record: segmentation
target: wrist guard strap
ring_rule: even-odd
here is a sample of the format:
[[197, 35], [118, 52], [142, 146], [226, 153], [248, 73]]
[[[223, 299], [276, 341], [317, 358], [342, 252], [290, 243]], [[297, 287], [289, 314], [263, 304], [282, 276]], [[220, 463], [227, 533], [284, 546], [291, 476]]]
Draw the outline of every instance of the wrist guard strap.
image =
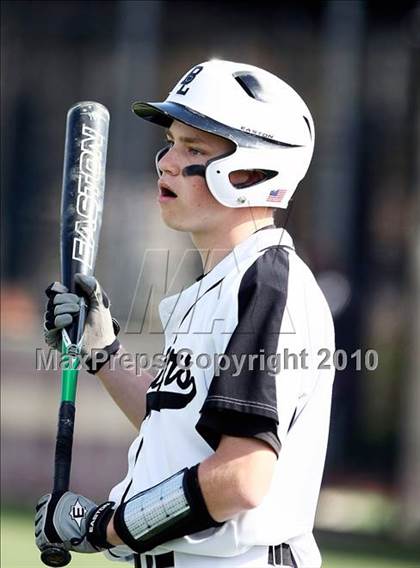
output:
[[105, 549], [112, 548], [112, 545], [107, 542], [107, 527], [114, 512], [114, 508], [115, 503], [110, 501], [102, 504], [95, 509], [87, 520], [87, 531], [86, 538], [92, 545], [100, 550]]
[[114, 529], [123, 542], [136, 552], [141, 553], [148, 551], [165, 542], [204, 530], [209, 528], [221, 526], [221, 524], [213, 520], [208, 511], [198, 481], [198, 464], [190, 469], [185, 468], [157, 485], [136, 495], [116, 509], [114, 520]]
[[[116, 338], [112, 344], [103, 348], [103, 349], [94, 350], [94, 355], [86, 361], [87, 367], [87, 372], [91, 374], [96, 374], [105, 364], [109, 362], [111, 356], [118, 352], [121, 346], [120, 341]], [[103, 357], [104, 353], [106, 354], [106, 357]]]

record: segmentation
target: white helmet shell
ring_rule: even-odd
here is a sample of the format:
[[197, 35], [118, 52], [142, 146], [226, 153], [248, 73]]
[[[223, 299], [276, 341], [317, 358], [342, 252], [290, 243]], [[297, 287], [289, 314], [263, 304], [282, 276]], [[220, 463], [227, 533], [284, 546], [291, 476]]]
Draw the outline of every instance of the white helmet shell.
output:
[[[236, 148], [231, 154], [214, 158], [208, 162], [205, 173], [207, 185], [215, 198], [224, 205], [230, 207], [262, 206], [286, 208], [299, 182], [306, 174], [313, 154], [315, 133], [311, 113], [301, 97], [285, 82], [271, 73], [251, 65], [221, 60], [211, 60], [195, 66], [177, 83], [163, 103], [136, 102], [133, 106], [134, 112], [146, 120], [168, 127], [174, 119], [193, 127], [234, 141]], [[230, 182], [229, 175], [236, 170], [257, 170], [265, 173], [265, 179], [246, 187], [236, 187]]]

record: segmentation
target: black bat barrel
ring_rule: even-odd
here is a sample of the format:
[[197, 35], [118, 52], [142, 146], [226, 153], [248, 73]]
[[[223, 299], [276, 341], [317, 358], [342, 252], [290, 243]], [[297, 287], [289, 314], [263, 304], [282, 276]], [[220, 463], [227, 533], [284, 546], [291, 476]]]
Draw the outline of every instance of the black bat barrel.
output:
[[[101, 225], [105, 182], [105, 174], [109, 121], [109, 112], [101, 103], [86, 101], [75, 104], [68, 112], [66, 132], [63, 175], [61, 214], [61, 269], [62, 281], [69, 290], [74, 292], [74, 275], [79, 272], [85, 274], [93, 274], [96, 258]], [[69, 332], [71, 342], [75, 344], [78, 326], [77, 321]]]

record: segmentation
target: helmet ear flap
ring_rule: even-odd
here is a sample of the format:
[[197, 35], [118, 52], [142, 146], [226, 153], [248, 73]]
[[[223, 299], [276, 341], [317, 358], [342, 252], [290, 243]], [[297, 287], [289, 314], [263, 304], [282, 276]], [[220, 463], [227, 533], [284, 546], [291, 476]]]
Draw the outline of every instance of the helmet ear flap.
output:
[[158, 151], [156, 154], [155, 159], [155, 167], [159, 178], [162, 177], [163, 173], [161, 169], [159, 167], [159, 162], [167, 153], [170, 149], [172, 145], [173, 144], [169, 143]]

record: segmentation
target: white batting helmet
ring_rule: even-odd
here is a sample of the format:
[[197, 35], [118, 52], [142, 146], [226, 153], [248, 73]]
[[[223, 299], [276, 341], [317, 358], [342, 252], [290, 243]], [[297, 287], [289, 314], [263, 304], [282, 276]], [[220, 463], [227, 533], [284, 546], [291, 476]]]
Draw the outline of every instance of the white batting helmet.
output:
[[[164, 102], [137, 102], [133, 104], [133, 111], [142, 118], [168, 128], [174, 119], [193, 127], [230, 140], [235, 143], [235, 149], [228, 155], [219, 156], [210, 160], [206, 165], [204, 174], [208, 187], [216, 200], [228, 207], [262, 206], [286, 208], [299, 182], [306, 174], [313, 154], [315, 133], [311, 113], [301, 97], [284, 81], [263, 69], [250, 65], [221, 60], [211, 60], [195, 66], [177, 83]], [[249, 170], [263, 172], [263, 179], [247, 186], [236, 187], [230, 182], [229, 175], [237, 170]]]

